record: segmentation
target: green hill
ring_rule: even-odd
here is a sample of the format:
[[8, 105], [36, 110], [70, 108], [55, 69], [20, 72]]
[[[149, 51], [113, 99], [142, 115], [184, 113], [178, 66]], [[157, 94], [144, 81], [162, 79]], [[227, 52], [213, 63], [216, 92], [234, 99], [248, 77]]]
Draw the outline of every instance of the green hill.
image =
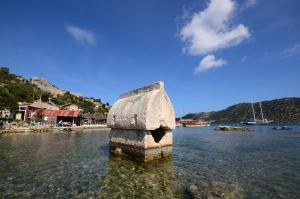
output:
[[[261, 102], [263, 110], [264, 117], [275, 122], [290, 123], [300, 123], [300, 98], [292, 97], [294, 98], [286, 98], [276, 99], [268, 101], [263, 101]], [[214, 121], [213, 123], [223, 124], [226, 123], [239, 123], [244, 120], [248, 118], [248, 119], [252, 119], [252, 114], [251, 103], [241, 103], [229, 107], [223, 110], [217, 111], [208, 112], [192, 113], [188, 114], [183, 117], [185, 119], [190, 119], [210, 121]], [[254, 107], [255, 113], [257, 118], [261, 118], [259, 103], [254, 103]]]
[[7, 109], [12, 111], [16, 110], [17, 106], [17, 102], [32, 102], [41, 98], [43, 101], [47, 101], [50, 98], [56, 104], [60, 106], [68, 104], [75, 104], [86, 111], [92, 113], [107, 113], [109, 108], [109, 103], [103, 104], [100, 99], [91, 98], [79, 96], [73, 94], [65, 91], [63, 95], [54, 95], [46, 90], [42, 90], [30, 81], [20, 76], [14, 74], [10, 74], [9, 68], [5, 67], [0, 67], [0, 110]]

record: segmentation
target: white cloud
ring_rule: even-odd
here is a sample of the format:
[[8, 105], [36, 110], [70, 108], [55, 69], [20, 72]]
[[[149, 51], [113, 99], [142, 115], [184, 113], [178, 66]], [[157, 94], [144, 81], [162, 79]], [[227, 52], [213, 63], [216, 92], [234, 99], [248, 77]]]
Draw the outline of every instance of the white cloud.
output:
[[287, 48], [283, 51], [283, 55], [289, 56], [292, 55], [300, 53], [300, 43], [296, 43], [298, 44], [295, 44], [292, 46], [288, 48]]
[[241, 10], [243, 10], [251, 7], [257, 4], [257, 0], [245, 0], [245, 1], [241, 6]]
[[185, 25], [181, 30], [180, 35], [183, 41], [187, 42], [187, 46], [183, 50], [192, 55], [201, 55], [239, 44], [244, 40], [250, 37], [250, 34], [247, 27], [242, 24], [237, 25], [233, 27], [231, 20], [235, 14], [236, 6], [235, 2], [231, 0], [210, 0], [208, 6], [205, 10], [195, 13], [192, 18], [190, 22]]
[[68, 25], [67, 27], [66, 25], [66, 30], [74, 39], [83, 44], [95, 45], [96, 43], [96, 38], [93, 32], [74, 26]]
[[213, 55], [209, 55], [205, 56], [201, 61], [200, 64], [196, 67], [194, 72], [196, 73], [194, 74], [197, 74], [205, 71], [209, 69], [219, 67], [227, 64], [227, 62], [225, 60], [221, 59], [215, 59], [217, 58]]

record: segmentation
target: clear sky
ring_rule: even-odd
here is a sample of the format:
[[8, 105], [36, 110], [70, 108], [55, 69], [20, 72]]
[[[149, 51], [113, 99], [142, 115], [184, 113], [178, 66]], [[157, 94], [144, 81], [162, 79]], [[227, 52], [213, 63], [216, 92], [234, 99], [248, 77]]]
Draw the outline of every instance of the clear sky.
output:
[[239, 102], [247, 102], [294, 96], [300, 97], [300, 0], [294, 0], [146, 0], [108, 0], [50, 0], [46, 1], [34, 0], [0, 0], [0, 65], [10, 67], [11, 72], [30, 78], [34, 76], [42, 77], [59, 87], [88, 96], [99, 98], [112, 104], [120, 94], [129, 90], [162, 80], [177, 112], [177, 116], [183, 113], [218, 110]]

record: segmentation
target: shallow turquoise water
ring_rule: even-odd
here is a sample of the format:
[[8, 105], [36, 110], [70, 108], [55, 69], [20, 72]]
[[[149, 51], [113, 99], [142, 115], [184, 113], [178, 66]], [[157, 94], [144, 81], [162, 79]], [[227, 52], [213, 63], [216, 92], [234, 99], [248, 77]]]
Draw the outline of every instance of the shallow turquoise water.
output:
[[0, 140], [0, 198], [129, 198], [189, 198], [188, 187], [196, 187], [198, 192], [203, 193], [213, 192], [222, 193], [222, 197], [235, 198], [300, 198], [300, 127], [295, 127], [290, 131], [274, 131], [268, 126], [251, 127], [255, 130], [249, 133], [225, 133], [213, 131], [213, 127], [193, 128], [177, 128], [174, 132], [173, 158], [164, 160], [156, 161], [146, 164], [138, 163], [125, 159], [109, 155], [108, 148], [108, 132], [93, 131], [81, 133], [68, 134], [58, 133], [1, 135]]

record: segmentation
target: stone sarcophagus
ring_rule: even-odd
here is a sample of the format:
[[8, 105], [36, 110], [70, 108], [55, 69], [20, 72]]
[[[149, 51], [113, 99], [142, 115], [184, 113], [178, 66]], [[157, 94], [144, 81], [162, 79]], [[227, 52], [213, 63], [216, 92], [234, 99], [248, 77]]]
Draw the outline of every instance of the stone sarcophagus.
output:
[[109, 144], [110, 146], [110, 151], [116, 154], [128, 156], [141, 161], [147, 161], [161, 158], [169, 156], [172, 154], [172, 131], [175, 127], [175, 118], [172, 104], [167, 94], [164, 89], [164, 82], [158, 82], [149, 86], [143, 87], [121, 95], [117, 102], [111, 108], [108, 115], [108, 127], [111, 127]]

